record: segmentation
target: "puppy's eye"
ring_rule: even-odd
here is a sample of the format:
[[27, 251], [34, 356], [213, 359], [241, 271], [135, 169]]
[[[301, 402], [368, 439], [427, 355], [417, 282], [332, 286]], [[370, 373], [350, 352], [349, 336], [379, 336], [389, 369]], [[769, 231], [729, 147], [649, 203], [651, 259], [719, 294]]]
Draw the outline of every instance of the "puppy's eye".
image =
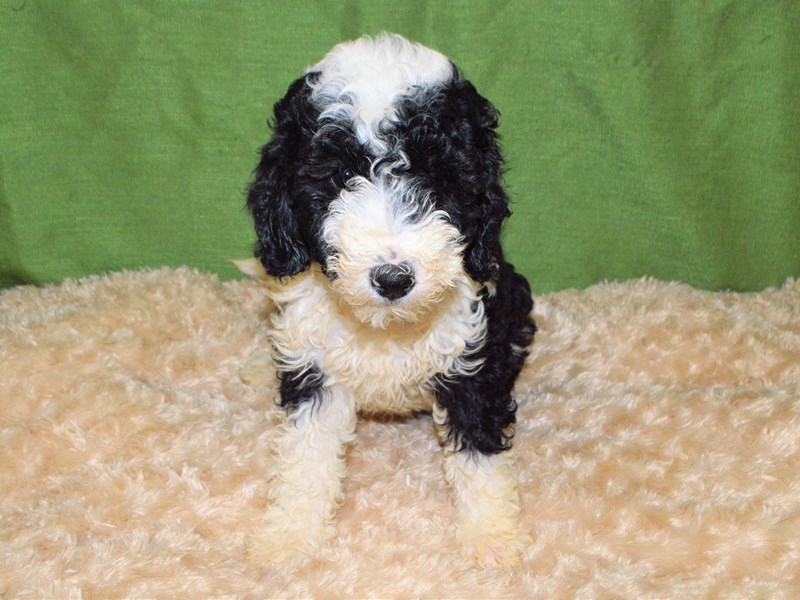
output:
[[347, 168], [340, 168], [338, 175], [338, 181], [340, 186], [344, 188], [350, 188], [350, 183], [352, 179], [356, 176], [355, 172], [351, 169]]

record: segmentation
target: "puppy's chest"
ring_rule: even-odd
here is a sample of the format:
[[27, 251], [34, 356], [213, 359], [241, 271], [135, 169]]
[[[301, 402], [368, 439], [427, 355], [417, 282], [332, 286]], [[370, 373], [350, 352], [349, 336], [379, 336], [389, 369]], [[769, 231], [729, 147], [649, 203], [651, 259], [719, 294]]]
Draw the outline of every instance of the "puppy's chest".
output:
[[445, 317], [425, 326], [418, 324], [376, 329], [353, 320], [325, 297], [314, 303], [302, 302], [284, 307], [280, 317], [274, 320], [273, 336], [280, 352], [296, 363], [315, 364], [323, 371], [327, 385], [341, 386], [351, 393], [358, 409], [367, 412], [405, 413], [430, 409], [434, 398], [431, 383], [436, 374], [457, 374], [476, 368], [475, 362], [467, 356], [467, 349], [479, 345], [484, 325], [481, 313], [470, 319]]
[[433, 348], [428, 339], [409, 336], [387, 336], [385, 331], [356, 331], [339, 330], [336, 323], [329, 333], [330, 344], [322, 354], [323, 369], [333, 382], [342, 385], [352, 391], [358, 409], [370, 412], [388, 411], [401, 413], [431, 408], [433, 397], [430, 382], [436, 374], [448, 371], [454, 358]]

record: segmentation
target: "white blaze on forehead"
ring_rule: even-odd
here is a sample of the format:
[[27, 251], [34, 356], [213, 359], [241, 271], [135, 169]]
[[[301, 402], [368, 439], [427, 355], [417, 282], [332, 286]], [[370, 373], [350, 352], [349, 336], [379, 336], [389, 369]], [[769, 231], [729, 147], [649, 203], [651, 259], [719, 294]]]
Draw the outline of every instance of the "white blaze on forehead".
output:
[[346, 120], [352, 122], [360, 142], [369, 143], [377, 150], [383, 149], [384, 144], [378, 137], [379, 124], [387, 117], [391, 119], [394, 115], [394, 104], [399, 97], [410, 93], [419, 88], [446, 81], [453, 77], [453, 69], [449, 60], [440, 53], [392, 34], [382, 34], [375, 38], [364, 37], [335, 46], [323, 60], [306, 71], [320, 73], [317, 82], [312, 84], [312, 100], [321, 110], [320, 119]]

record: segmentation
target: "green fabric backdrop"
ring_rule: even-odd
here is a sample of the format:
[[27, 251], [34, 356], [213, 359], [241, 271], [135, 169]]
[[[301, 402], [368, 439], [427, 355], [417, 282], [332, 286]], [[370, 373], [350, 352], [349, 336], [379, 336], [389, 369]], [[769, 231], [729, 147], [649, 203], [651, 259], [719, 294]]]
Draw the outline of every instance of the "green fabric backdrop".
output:
[[504, 235], [508, 255], [531, 280], [536, 293], [646, 275], [681, 280], [703, 288], [760, 289], [800, 275], [800, 2], [788, 1], [460, 1], [180, 2], [0, 0], [0, 285], [47, 282], [125, 268], [189, 265], [235, 277], [226, 260], [250, 255], [253, 237], [242, 199], [260, 145], [266, 141], [270, 108], [294, 78], [339, 41], [385, 30], [398, 32], [447, 53], [499, 109], [514, 213]]

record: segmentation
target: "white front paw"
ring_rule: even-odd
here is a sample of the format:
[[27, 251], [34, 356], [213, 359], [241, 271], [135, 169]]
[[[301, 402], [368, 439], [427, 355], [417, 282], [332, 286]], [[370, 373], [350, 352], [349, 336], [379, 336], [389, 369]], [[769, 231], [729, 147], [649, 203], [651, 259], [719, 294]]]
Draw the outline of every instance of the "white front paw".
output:
[[274, 510], [267, 513], [265, 524], [253, 533], [249, 541], [248, 555], [253, 562], [283, 562], [296, 560], [316, 554], [325, 542], [333, 536], [334, 530], [333, 525], [321, 516], [308, 514], [302, 515], [294, 514], [290, 516], [280, 511]]
[[508, 522], [499, 527], [496, 522], [493, 527], [485, 523], [469, 522], [461, 522], [457, 528], [456, 537], [467, 556], [476, 561], [479, 566], [490, 568], [510, 568], [519, 562], [522, 551], [531, 542], [530, 537], [521, 530], [517, 522]]

